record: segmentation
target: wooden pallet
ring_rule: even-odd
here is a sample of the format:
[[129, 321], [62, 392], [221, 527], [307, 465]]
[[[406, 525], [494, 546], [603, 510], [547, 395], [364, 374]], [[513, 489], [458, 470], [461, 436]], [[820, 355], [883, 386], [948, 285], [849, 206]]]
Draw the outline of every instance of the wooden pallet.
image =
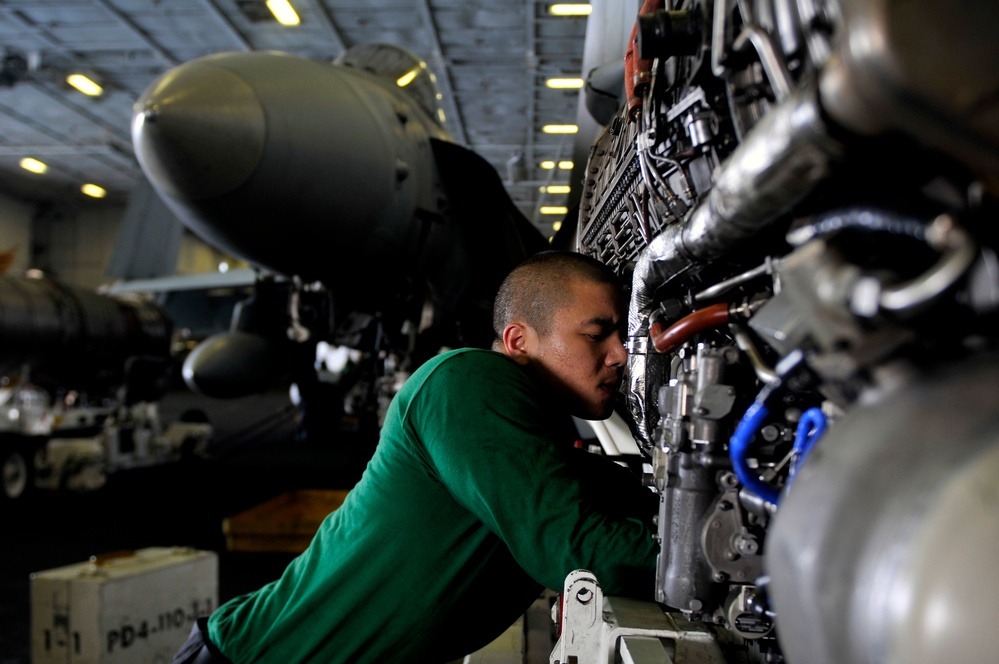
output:
[[223, 526], [227, 550], [241, 552], [277, 552], [300, 553], [306, 549], [325, 517], [342, 505], [347, 495], [348, 490], [299, 490], [283, 494], [245, 511], [223, 519]]

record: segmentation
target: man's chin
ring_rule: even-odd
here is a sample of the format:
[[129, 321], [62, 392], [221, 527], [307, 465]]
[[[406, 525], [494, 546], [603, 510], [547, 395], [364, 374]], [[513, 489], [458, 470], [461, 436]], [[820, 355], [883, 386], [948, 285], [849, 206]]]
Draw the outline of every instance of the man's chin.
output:
[[586, 408], [583, 414], [577, 415], [583, 419], [593, 421], [599, 421], [608, 419], [613, 414], [613, 403], [605, 405], [594, 405]]

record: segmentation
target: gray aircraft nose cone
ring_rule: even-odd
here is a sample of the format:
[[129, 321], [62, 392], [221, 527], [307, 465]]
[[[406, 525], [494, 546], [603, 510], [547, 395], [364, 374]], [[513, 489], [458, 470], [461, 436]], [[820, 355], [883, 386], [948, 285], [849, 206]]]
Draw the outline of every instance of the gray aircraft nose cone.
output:
[[234, 190], [248, 179], [258, 167], [262, 156], [266, 131], [264, 110], [252, 87], [238, 73], [213, 65], [210, 59], [191, 62], [174, 69], [155, 81], [134, 105], [132, 135], [137, 157], [156, 186], [178, 200], [191, 202], [223, 195]]

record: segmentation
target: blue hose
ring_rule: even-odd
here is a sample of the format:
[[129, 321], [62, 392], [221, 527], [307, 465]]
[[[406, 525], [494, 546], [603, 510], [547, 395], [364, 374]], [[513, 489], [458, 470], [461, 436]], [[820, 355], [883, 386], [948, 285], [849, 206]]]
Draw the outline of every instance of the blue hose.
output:
[[737, 426], [730, 440], [729, 454], [736, 474], [743, 486], [768, 502], [777, 504], [779, 493], [777, 489], [765, 482], [748, 467], [747, 457], [751, 441], [769, 414], [769, 409], [759, 397], [748, 409]]
[[[729, 454], [736, 474], [743, 486], [766, 501], [775, 505], [779, 502], [780, 490], [765, 482], [749, 467], [747, 458], [751, 442], [769, 414], [762, 395], [750, 406], [737, 426], [730, 440]], [[789, 484], [818, 439], [824, 432], [827, 426], [826, 417], [819, 408], [813, 407], [803, 413], [797, 427], [794, 448], [795, 460], [788, 479]]]
[[798, 424], [793, 448], [795, 456], [789, 475], [788, 484], [793, 479], [817, 440], [824, 432], [827, 426], [827, 420], [820, 408], [814, 407], [804, 412]]

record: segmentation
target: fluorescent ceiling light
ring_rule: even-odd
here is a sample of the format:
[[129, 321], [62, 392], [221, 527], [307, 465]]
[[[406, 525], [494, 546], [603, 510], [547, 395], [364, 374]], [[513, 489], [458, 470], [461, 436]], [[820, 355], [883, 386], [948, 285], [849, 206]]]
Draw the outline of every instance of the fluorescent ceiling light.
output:
[[558, 168], [562, 170], [571, 170], [574, 165], [573, 161], [569, 160], [558, 161]]
[[37, 174], [43, 174], [47, 171], [48, 167], [46, 164], [34, 158], [26, 157], [19, 162], [20, 166], [24, 169]]
[[578, 130], [578, 126], [574, 124], [558, 125], [560, 124], [553, 124], [551, 125], [546, 125], [542, 127], [542, 132], [548, 134], [575, 134]]
[[554, 169], [556, 165], [555, 161], [549, 160], [541, 161], [539, 165], [541, 169], [549, 170]]
[[404, 87], [410, 84], [416, 77], [419, 72], [419, 67], [415, 67], [398, 78], [396, 82], [398, 87]]
[[555, 214], [563, 215], [568, 212], [568, 208], [565, 206], [541, 206], [539, 210], [541, 214], [552, 215], [557, 215]]
[[570, 193], [571, 189], [570, 185], [550, 185], [546, 187], [546, 193], [551, 194], [566, 194]]
[[287, 0], [267, 0], [266, 5], [281, 25], [292, 26], [300, 24], [300, 19], [298, 15]]
[[561, 229], [562, 223], [561, 221], [554, 221], [552, 225], [552, 230], [556, 232], [557, 232]]
[[102, 198], [106, 196], [106, 190], [98, 185], [89, 183], [82, 185], [81, 192], [86, 195], [95, 198]]
[[550, 10], [551, 14], [559, 16], [588, 16], [592, 11], [592, 6], [589, 4], [568, 4], [560, 3], [551, 5]]
[[84, 94], [90, 96], [100, 96], [103, 92], [103, 88], [98, 84], [86, 76], [81, 74], [72, 74], [67, 77], [67, 83]]
[[546, 81], [547, 87], [555, 89], [578, 89], [583, 87], [584, 83], [583, 78], [551, 78]]

